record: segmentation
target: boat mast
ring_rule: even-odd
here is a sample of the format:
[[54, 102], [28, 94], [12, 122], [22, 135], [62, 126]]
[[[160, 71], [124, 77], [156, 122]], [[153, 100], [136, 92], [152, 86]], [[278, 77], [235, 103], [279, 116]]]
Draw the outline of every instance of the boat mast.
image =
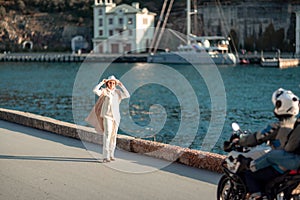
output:
[[155, 30], [154, 35], [151, 42], [149, 50], [149, 53], [153, 53], [152, 52], [157, 50], [153, 50], [154, 47], [156, 43], [155, 43], [157, 39], [158, 32], [160, 31], [161, 22], [163, 21], [163, 17], [165, 10], [165, 9], [167, 5], [168, 0], [164, 0], [164, 1], [161, 11], [158, 22], [157, 23]]
[[172, 7], [172, 6], [174, 2], [174, 0], [170, 0], [166, 15], [164, 21], [159, 35], [154, 49], [154, 53], [156, 53], [156, 51], [158, 48], [158, 46], [162, 37], [163, 34], [168, 20]]
[[[169, 17], [174, 1], [175, 0], [164, 0], [163, 6], [160, 15], [160, 17], [155, 30], [154, 36], [152, 39], [152, 41], [149, 49], [149, 53], [156, 53], [157, 50], [161, 39], [163, 34]], [[168, 3], [168, 8], [166, 12], [165, 14], [165, 10], [167, 6]], [[162, 27], [160, 27], [161, 23], [162, 19], [163, 21]]]
[[[186, 7], [187, 11], [187, 45], [191, 44], [191, 17], [192, 14], [195, 14], [196, 17], [194, 18], [197, 19], [197, 12], [196, 8], [197, 2], [198, 1], [194, 0], [194, 9], [192, 13], [191, 10], [191, 0], [187, 0], [187, 9]], [[196, 24], [196, 19], [195, 21], [195, 26]]]
[[194, 24], [194, 29], [193, 33], [196, 35], [198, 35], [198, 25], [197, 18], [198, 20], [197, 13], [197, 0], [193, 0], [193, 8], [195, 15], [194, 13], [193, 26]]
[[192, 42], [190, 41], [191, 27], [191, 17], [190, 19], [191, 11], [191, 3], [190, 1], [192, 0], [187, 0], [187, 45], [188, 45]]

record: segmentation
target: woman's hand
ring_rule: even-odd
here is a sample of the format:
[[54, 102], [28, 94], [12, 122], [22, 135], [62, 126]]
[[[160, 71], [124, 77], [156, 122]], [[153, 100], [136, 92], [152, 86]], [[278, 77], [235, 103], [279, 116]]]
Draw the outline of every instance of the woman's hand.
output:
[[117, 82], [117, 86], [118, 84], [121, 88], [123, 86], [122, 82], [118, 80]]
[[107, 81], [107, 79], [104, 79], [100, 82], [103, 84], [105, 84]]

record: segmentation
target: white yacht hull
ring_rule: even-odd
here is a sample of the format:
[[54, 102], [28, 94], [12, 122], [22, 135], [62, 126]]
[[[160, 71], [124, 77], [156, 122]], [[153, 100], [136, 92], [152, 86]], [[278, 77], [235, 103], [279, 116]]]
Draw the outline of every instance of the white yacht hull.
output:
[[188, 53], [182, 52], [164, 52], [162, 53], [155, 54], [147, 56], [147, 62], [150, 63], [174, 64], [185, 64], [189, 63], [194, 64], [213, 64], [213, 63], [217, 65], [232, 65], [237, 63], [236, 58], [234, 54], [230, 53], [211, 55], [207, 53], [191, 52], [186, 52]]

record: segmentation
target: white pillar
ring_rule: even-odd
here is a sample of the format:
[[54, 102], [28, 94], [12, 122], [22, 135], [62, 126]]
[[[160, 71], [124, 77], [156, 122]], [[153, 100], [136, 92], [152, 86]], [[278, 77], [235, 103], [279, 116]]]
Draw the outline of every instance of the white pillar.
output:
[[296, 28], [295, 32], [296, 38], [296, 55], [300, 55], [300, 11], [297, 11], [296, 14]]

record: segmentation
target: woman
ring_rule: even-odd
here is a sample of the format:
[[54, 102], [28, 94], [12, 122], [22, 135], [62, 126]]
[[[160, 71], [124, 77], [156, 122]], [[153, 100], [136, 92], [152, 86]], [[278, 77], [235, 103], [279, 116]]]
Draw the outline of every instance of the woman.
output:
[[[122, 83], [118, 80], [112, 75], [107, 78], [102, 80], [93, 90], [94, 93], [99, 96], [99, 98], [94, 107], [89, 115], [86, 120], [89, 124], [93, 125], [98, 132], [103, 133], [103, 158], [104, 156], [103, 162], [109, 162], [115, 160], [114, 154], [116, 146], [117, 131], [120, 123], [120, 118], [119, 105], [122, 99], [129, 98], [130, 94], [129, 93]], [[121, 90], [116, 88], [116, 86], [120, 86]], [[102, 88], [105, 83], [106, 87]]]

